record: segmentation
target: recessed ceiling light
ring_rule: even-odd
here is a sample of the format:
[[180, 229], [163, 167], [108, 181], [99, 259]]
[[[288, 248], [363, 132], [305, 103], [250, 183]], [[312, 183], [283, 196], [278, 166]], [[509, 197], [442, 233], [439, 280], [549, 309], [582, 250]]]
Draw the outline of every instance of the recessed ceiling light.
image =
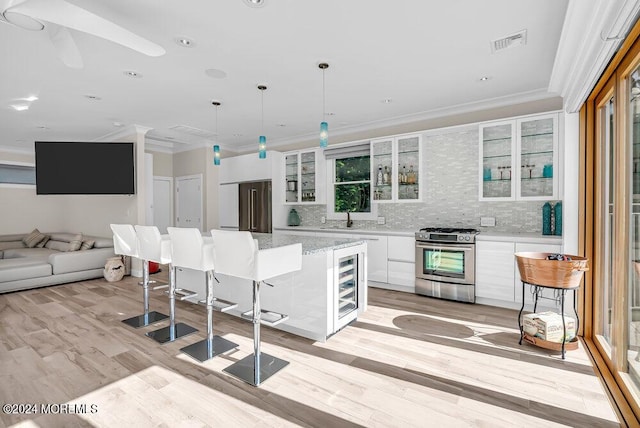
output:
[[133, 78], [141, 78], [143, 77], [142, 74], [138, 73], [139, 72], [128, 70], [130, 71], [124, 71], [123, 74], [128, 77]]
[[95, 95], [89, 94], [85, 94], [84, 97], [90, 100], [96, 101], [101, 100], [101, 97]]
[[222, 79], [227, 77], [227, 73], [222, 70], [212, 68], [210, 69], [206, 69], [204, 73], [210, 77], [218, 79]]
[[49, 127], [45, 126], [38, 126], [35, 128], [42, 130], [46, 130], [50, 129]]
[[392, 99], [385, 99], [381, 100], [382, 103], [389, 104], [392, 102]]
[[26, 101], [32, 102], [38, 100], [38, 97], [36, 96], [30, 96], [26, 98], [23, 99]]
[[182, 47], [189, 48], [194, 46], [194, 41], [188, 38], [184, 37], [176, 37], [178, 38], [174, 39], [177, 44]]
[[328, 112], [324, 115], [329, 116], [335, 116], [336, 113], [332, 112]]
[[286, 124], [283, 123], [279, 123], [275, 125], [278, 127], [286, 127]]
[[266, 4], [266, 0], [244, 0], [245, 4], [246, 4], [251, 7], [258, 8], [258, 7], [262, 7]]
[[233, 134], [233, 137], [242, 137], [243, 135], [244, 134], [235, 133], [237, 134]]
[[22, 104], [18, 105], [11, 105], [12, 108], [17, 111], [25, 111], [29, 109], [29, 106], [27, 105]]
[[124, 126], [121, 122], [115, 121], [112, 123], [114, 127], [122, 127]]
[[480, 78], [479, 81], [483, 82], [487, 81], [491, 79], [492, 78], [488, 76], [484, 76]]

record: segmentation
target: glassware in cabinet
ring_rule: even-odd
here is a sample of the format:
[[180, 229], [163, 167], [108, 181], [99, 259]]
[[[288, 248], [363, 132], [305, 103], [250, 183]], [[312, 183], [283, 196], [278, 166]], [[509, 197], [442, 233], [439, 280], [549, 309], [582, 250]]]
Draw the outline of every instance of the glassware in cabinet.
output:
[[374, 200], [379, 201], [390, 201], [393, 199], [392, 184], [396, 174], [393, 164], [393, 139], [389, 139], [372, 142], [371, 146], [372, 158], [372, 164], [374, 171], [373, 177], [374, 191]]
[[420, 136], [410, 136], [408, 137], [400, 137], [397, 141], [397, 149], [398, 165], [402, 167], [402, 180], [398, 184], [398, 200], [414, 200], [419, 199], [420, 191]]
[[514, 132], [513, 122], [490, 125], [480, 126], [480, 137], [482, 174], [481, 199], [508, 198], [512, 197], [513, 158]]
[[301, 171], [300, 175], [301, 183], [301, 202], [316, 202], [317, 198], [316, 187], [316, 152], [302, 152], [300, 155]]
[[545, 117], [543, 118], [519, 121], [520, 180], [519, 187], [519, 198], [545, 198], [552, 199], [555, 195], [553, 171], [557, 133], [555, 117]]
[[298, 202], [298, 182], [299, 184], [298, 175], [298, 168], [299, 164], [298, 157], [298, 153], [291, 154], [285, 155], [285, 201], [288, 203], [294, 203]]

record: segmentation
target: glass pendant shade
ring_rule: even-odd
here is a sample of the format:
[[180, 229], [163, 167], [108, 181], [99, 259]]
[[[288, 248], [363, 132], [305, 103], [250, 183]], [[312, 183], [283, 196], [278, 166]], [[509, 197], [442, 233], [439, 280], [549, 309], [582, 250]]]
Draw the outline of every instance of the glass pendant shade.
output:
[[214, 158], [214, 165], [220, 165], [220, 149], [219, 145], [215, 145], [213, 146]]
[[322, 148], [326, 148], [328, 144], [328, 126], [327, 122], [322, 121], [320, 125], [320, 147]]
[[262, 159], [266, 158], [266, 137], [264, 136], [260, 136], [259, 139], [259, 158]]

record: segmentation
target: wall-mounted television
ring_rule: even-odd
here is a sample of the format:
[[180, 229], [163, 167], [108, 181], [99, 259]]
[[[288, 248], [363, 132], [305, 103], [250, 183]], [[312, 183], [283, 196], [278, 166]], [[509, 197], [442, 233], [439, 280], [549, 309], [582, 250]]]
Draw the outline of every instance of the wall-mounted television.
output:
[[135, 194], [135, 161], [134, 144], [130, 142], [63, 142], [35, 141], [36, 176], [36, 193], [41, 195], [68, 194], [95, 194], [110, 195], [123, 194], [128, 195]]

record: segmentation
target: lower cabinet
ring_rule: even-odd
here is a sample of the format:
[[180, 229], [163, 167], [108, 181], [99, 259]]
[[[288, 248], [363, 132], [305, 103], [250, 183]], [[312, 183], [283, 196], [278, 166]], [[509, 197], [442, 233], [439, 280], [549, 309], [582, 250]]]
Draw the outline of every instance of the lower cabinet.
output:
[[502, 242], [478, 241], [476, 244], [476, 297], [500, 300], [514, 301], [514, 256], [515, 244], [512, 242]]
[[[476, 242], [476, 296], [480, 303], [485, 303], [501, 305], [518, 309], [521, 305], [523, 288], [514, 253], [519, 252], [538, 252], [561, 253], [562, 249], [561, 245], [532, 243], [481, 240]], [[543, 308], [553, 308], [556, 304], [551, 300], [541, 299], [538, 305]], [[525, 303], [533, 303], [533, 298], [528, 285], [525, 290]], [[544, 289], [543, 297], [553, 298], [553, 290]], [[481, 300], [490, 298], [490, 302]]]
[[388, 251], [387, 257], [388, 279], [387, 283], [399, 285], [414, 288], [415, 286], [415, 239], [412, 237], [396, 236], [388, 236]]

